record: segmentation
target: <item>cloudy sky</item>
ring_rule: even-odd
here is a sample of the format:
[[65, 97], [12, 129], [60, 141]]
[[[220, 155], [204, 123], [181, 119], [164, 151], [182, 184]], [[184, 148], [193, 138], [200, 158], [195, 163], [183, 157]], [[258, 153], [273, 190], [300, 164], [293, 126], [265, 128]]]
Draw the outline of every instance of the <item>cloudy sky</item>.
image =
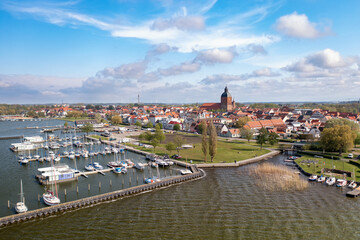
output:
[[339, 1], [319, 0], [286, 1], [248, 0], [241, 1], [209, 0], [194, 1], [170, 0], [117, 0], [99, 1], [91, 0], [57, 1], [35, 0], [19, 1], [1, 0], [0, 5], [0, 103], [45, 103], [108, 102], [119, 103], [136, 102], [139, 93], [141, 102], [184, 103], [205, 102], [218, 102], [223, 89], [227, 85], [234, 99], [239, 102], [314, 101], [341, 101], [360, 99], [360, 33], [357, 29], [360, 22], [360, 0]]

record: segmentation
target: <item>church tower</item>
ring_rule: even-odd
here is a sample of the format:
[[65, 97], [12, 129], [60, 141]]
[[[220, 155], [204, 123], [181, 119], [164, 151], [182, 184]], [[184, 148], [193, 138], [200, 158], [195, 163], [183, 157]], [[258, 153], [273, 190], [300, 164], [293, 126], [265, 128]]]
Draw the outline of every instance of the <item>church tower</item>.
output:
[[232, 97], [228, 90], [227, 86], [226, 86], [223, 93], [222, 92], [221, 99], [221, 109], [227, 112], [230, 112], [234, 110], [235, 108], [235, 103], [232, 99]]

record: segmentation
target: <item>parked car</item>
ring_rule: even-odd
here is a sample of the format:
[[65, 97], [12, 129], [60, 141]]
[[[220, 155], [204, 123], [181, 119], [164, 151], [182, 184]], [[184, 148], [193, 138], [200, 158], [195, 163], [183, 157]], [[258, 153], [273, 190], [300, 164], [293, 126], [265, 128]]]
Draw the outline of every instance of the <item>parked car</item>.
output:
[[353, 157], [353, 155], [354, 154], [350, 153], [347, 155], [349, 156], [347, 157], [352, 159]]
[[177, 159], [181, 159], [182, 157], [177, 154], [176, 154], [172, 156], [172, 158]]

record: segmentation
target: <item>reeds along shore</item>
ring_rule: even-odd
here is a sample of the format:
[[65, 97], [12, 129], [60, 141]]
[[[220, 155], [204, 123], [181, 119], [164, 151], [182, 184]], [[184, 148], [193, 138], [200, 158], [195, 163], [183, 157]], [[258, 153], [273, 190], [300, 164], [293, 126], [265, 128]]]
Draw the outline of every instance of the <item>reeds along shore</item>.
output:
[[303, 190], [308, 187], [308, 182], [305, 180], [300, 178], [300, 176], [294, 173], [285, 166], [271, 164], [269, 163], [266, 163], [258, 165], [251, 170], [251, 174], [256, 178], [256, 184], [259, 186], [271, 191], [282, 191]]

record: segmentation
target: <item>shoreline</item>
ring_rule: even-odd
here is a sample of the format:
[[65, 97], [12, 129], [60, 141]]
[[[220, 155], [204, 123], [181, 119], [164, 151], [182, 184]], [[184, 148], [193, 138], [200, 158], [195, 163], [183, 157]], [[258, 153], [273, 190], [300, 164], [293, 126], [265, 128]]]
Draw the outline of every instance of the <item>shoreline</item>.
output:
[[252, 158], [231, 163], [208, 163], [194, 164], [199, 168], [209, 168], [228, 167], [236, 167], [243, 166], [249, 164], [255, 163], [264, 160], [266, 160], [279, 154], [280, 154], [280, 151], [278, 150], [270, 150], [269, 148], [270, 152], [260, 156]]

